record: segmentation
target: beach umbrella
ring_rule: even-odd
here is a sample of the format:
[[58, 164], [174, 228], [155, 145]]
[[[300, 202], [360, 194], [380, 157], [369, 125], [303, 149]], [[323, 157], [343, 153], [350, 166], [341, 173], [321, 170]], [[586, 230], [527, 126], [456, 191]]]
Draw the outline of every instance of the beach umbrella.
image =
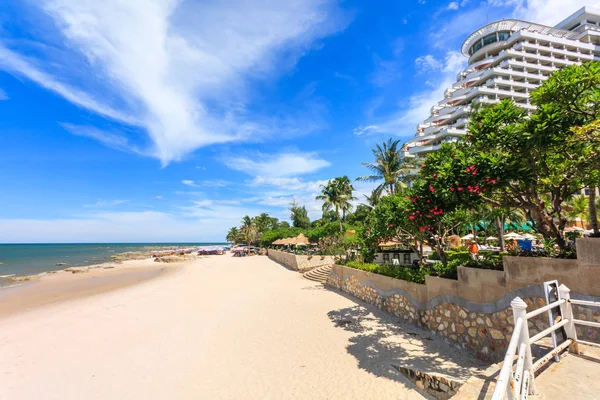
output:
[[485, 239], [486, 241], [491, 240], [498, 240], [498, 238], [493, 236], [489, 236], [491, 237], [488, 237]]
[[522, 236], [516, 233], [509, 233], [503, 236], [505, 237], [503, 238], [511, 240], [513, 239], [518, 240], [522, 240], [523, 238]]
[[461, 236], [461, 240], [470, 240], [474, 239], [474, 235], [473, 234], [469, 234], [467, 235], [466, 235], [462, 237]]
[[523, 239], [528, 240], [532, 240], [536, 239], [536, 237], [530, 234], [526, 233], [527, 234], [522, 235]]

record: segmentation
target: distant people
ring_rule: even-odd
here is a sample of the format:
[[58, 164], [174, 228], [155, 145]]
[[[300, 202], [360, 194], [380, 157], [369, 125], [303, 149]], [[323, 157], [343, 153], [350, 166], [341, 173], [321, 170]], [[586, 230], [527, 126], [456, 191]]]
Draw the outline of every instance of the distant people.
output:
[[507, 246], [506, 247], [507, 251], [518, 250], [519, 248], [517, 241], [515, 239], [511, 239]]
[[470, 242], [468, 249], [470, 254], [473, 259], [477, 259], [478, 254], [480, 249], [478, 243], [474, 240]]

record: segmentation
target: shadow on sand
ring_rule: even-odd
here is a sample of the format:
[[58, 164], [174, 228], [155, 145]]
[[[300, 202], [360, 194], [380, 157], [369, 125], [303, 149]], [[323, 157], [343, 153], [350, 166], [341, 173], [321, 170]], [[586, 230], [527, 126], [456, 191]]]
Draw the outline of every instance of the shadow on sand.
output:
[[406, 383], [406, 378], [398, 372], [402, 369], [414, 370], [429, 375], [440, 376], [460, 384], [465, 382], [468, 378], [481, 372], [488, 365], [445, 342], [428, 331], [404, 322], [372, 305], [361, 301], [341, 291], [328, 289], [354, 302], [354, 306], [331, 311], [327, 314], [334, 325], [354, 334], [349, 340], [348, 353], [355, 357], [360, 368], [375, 375]]

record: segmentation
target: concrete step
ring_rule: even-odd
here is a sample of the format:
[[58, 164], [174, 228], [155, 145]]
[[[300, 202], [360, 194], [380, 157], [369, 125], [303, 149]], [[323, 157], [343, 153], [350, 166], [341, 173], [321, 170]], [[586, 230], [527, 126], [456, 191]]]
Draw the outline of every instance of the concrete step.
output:
[[331, 270], [331, 266], [322, 266], [309, 271], [303, 274], [303, 277], [309, 280], [318, 282], [323, 283], [325, 283], [328, 277]]

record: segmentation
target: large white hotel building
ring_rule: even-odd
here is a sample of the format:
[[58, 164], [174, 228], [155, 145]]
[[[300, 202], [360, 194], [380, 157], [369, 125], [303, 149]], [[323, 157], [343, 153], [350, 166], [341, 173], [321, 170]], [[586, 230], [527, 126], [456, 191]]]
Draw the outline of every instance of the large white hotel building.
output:
[[417, 126], [417, 135], [409, 141], [406, 146], [410, 155], [421, 156], [439, 149], [442, 143], [456, 140], [465, 133], [469, 114], [473, 105], [495, 103], [505, 99], [511, 99], [519, 106], [530, 110], [534, 109], [529, 100], [529, 93], [541, 84], [552, 72], [569, 65], [600, 59], [600, 10], [584, 7], [553, 27], [514, 19], [502, 20], [486, 25], [470, 35], [462, 45], [462, 54], [469, 59], [467, 68], [458, 74], [456, 82], [444, 92], [444, 98], [431, 108], [431, 115]]

